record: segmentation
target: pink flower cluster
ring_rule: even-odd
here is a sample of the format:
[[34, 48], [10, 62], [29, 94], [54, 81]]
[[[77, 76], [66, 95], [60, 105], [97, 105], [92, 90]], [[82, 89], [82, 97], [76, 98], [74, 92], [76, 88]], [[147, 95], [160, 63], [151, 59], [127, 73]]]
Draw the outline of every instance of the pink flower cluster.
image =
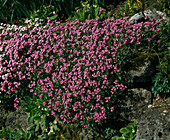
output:
[[[118, 82], [115, 75], [120, 72], [115, 61], [116, 51], [125, 45], [134, 43], [141, 44], [140, 40], [142, 36], [140, 33], [143, 28], [149, 29], [149, 28], [157, 32], [160, 30], [154, 28], [159, 23], [144, 23], [134, 24], [121, 19], [113, 20], [115, 19], [108, 19], [102, 22], [97, 19], [95, 20], [88, 20], [84, 23], [79, 23], [79, 21], [73, 22], [64, 26], [60, 26], [59, 23], [52, 23], [48, 22], [47, 26], [35, 28], [31, 30], [28, 28], [24, 31], [20, 33], [16, 32], [10, 34], [6, 32], [0, 35], [0, 45], [3, 51], [2, 50], [3, 59], [1, 60], [2, 68], [0, 72], [0, 77], [6, 76], [1, 83], [1, 92], [5, 92], [9, 94], [20, 94], [22, 89], [29, 88], [30, 95], [31, 94], [39, 95], [39, 97], [44, 99], [43, 106], [52, 112], [51, 114], [60, 119], [68, 123], [71, 122], [79, 122], [86, 127], [87, 127], [88, 122], [94, 122], [98, 123], [109, 116], [106, 115], [114, 110], [113, 103], [114, 102], [116, 93], [125, 89], [127, 87]], [[148, 39], [149, 42], [152, 39]]]

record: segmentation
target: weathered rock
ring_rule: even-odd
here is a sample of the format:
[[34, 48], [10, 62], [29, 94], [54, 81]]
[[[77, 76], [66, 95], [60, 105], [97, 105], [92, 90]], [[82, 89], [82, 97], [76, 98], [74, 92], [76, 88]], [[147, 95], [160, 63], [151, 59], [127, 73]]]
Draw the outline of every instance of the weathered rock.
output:
[[138, 87], [144, 87], [139, 85], [139, 84], [143, 83], [147, 83], [151, 81], [151, 78], [155, 72], [156, 71], [152, 69], [153, 66], [151, 62], [147, 61], [149, 62], [144, 62], [142, 66], [136, 67], [136, 69], [129, 70], [128, 74], [127, 78], [128, 76], [128, 84], [131, 85], [129, 84], [134, 85], [138, 85]]
[[148, 111], [139, 118], [137, 122], [137, 129], [136, 140], [169, 140], [170, 138], [170, 120], [169, 115], [170, 117], [170, 113], [169, 111], [165, 112], [166, 111], [162, 108], [150, 108], [152, 109], [148, 109]]
[[120, 106], [119, 110], [118, 110], [120, 114], [122, 119], [127, 120], [125, 121], [133, 122], [133, 120], [137, 118], [143, 114], [146, 109], [147, 109], [149, 104], [151, 104], [152, 100], [152, 96], [151, 92], [145, 89], [141, 88], [136, 88], [132, 89], [128, 89], [128, 91], [120, 98], [123, 99], [119, 101]]
[[[158, 11], [154, 9], [152, 10], [148, 10], [144, 11], [145, 18], [146, 17], [151, 18], [155, 18], [153, 19], [158, 20], [162, 18], [163, 19], [169, 24], [170, 23], [170, 19], [166, 16], [166, 14], [160, 11]], [[132, 22], [137, 23], [143, 21], [144, 21], [144, 17], [142, 13], [143, 12], [138, 12], [140, 13], [137, 13], [130, 18], [129, 21]]]
[[94, 134], [90, 131], [86, 132], [83, 128], [81, 133], [80, 131], [79, 138], [81, 140], [93, 140], [93, 136]]
[[147, 54], [142, 54], [138, 55], [135, 59], [128, 63], [125, 67], [125, 79], [126, 83], [125, 83], [129, 88], [129, 86], [134, 88], [138, 87], [139, 88], [148, 88], [152, 83], [152, 77], [155, 75], [156, 71], [156, 66], [158, 63], [158, 59], [156, 55], [154, 54], [149, 54], [145, 53]]
[[27, 120], [27, 115], [24, 111], [24, 108], [23, 107], [19, 107], [16, 111], [10, 113], [7, 117], [5, 124], [5, 126], [9, 126], [15, 130], [17, 130], [17, 125], [19, 125], [24, 129], [28, 128], [30, 125]]
[[4, 116], [6, 116], [6, 111], [3, 106], [4, 105], [0, 105], [0, 130], [2, 128], [5, 122], [4, 121]]

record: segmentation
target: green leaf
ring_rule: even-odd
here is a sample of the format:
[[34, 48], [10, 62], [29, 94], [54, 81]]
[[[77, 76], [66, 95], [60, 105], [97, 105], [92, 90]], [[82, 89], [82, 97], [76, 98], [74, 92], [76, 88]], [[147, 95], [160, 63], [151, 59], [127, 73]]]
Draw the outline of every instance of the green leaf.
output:
[[134, 122], [134, 126], [138, 125], [137, 124], [137, 120], [135, 118]]
[[34, 125], [36, 124], [33, 124], [27, 128], [27, 131], [29, 131], [36, 126]]
[[116, 136], [115, 136], [110, 139], [112, 140], [123, 140], [123, 138]]
[[124, 139], [127, 140], [125, 139], [129, 140], [129, 136], [127, 135], [122, 136], [125, 137], [122, 139]]
[[29, 117], [28, 119], [28, 123], [29, 123], [33, 122], [34, 118], [35, 117]]
[[57, 125], [53, 125], [54, 130], [57, 131], [57, 127], [58, 129]]
[[20, 125], [17, 125], [17, 127], [20, 131], [22, 136], [23, 135], [26, 139], [27, 135], [26, 131], [22, 128], [21, 127]]
[[42, 126], [42, 130], [46, 129], [46, 125], [40, 125]]
[[40, 115], [39, 117], [38, 115], [34, 117], [34, 120], [39, 121], [41, 121]]
[[127, 128], [126, 130], [126, 126], [125, 128], [121, 128], [120, 131], [121, 133], [125, 133], [129, 132]]
[[130, 133], [133, 128], [133, 125], [130, 125], [126, 127], [129, 132], [130, 130]]
[[42, 120], [41, 118], [41, 123], [44, 124], [45, 124], [46, 120], [46, 115], [43, 115]]
[[20, 125], [17, 125], [17, 127], [24, 135], [25, 132], [21, 127]]
[[38, 123], [35, 129], [35, 131], [36, 133], [39, 129], [40, 124]]
[[57, 18], [58, 17], [57, 13], [56, 15], [49, 17], [52, 21], [53, 20]]

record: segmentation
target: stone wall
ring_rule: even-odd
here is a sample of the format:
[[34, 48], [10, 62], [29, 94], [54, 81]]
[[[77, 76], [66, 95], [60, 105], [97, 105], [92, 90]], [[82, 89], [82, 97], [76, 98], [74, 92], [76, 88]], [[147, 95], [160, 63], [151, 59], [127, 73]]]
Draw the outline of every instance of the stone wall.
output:
[[136, 140], [170, 140], [170, 112], [169, 111], [159, 107], [160, 108], [154, 107], [156, 108], [151, 108], [147, 110], [145, 114], [144, 114], [140, 117], [139, 118], [137, 122], [137, 129]]
[[[128, 87], [127, 91], [122, 95], [121, 95], [120, 99], [118, 103], [120, 106], [117, 110], [120, 114], [120, 118], [126, 122], [133, 122], [134, 119], [137, 119], [137, 129], [136, 140], [170, 140], [170, 101], [166, 110], [165, 107], [161, 106], [156, 106], [152, 108], [148, 108], [153, 102], [154, 95], [151, 91], [152, 82], [152, 78], [156, 73], [156, 66], [158, 63], [158, 59], [155, 58], [154, 55], [149, 56], [148, 54], [148, 58], [141, 61], [136, 62], [134, 61], [130, 64], [127, 65], [126, 68], [128, 67], [125, 72], [125, 76]], [[138, 56], [139, 58], [142, 56]]]

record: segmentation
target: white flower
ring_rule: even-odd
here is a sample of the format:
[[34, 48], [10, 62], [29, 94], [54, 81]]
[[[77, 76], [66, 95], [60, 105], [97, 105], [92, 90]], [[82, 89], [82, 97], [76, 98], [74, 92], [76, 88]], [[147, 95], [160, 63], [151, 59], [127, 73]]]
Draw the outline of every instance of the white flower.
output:
[[150, 104], [149, 106], [148, 104], [148, 108], [155, 107]]
[[16, 28], [13, 30], [17, 31], [19, 29]]
[[[0, 51], [3, 51], [3, 49], [4, 48], [0, 47]], [[0, 56], [1, 56], [1, 55], [0, 54]]]
[[2, 79], [5, 80], [5, 76], [3, 75], [2, 74]]
[[50, 131], [53, 131], [53, 126], [50, 126]]
[[26, 29], [26, 27], [24, 27], [20, 29], [22, 30], [20, 31], [25, 31]]
[[35, 27], [38, 27], [40, 25], [37, 23], [36, 22]]
[[57, 124], [57, 121], [56, 120], [52, 123]]
[[35, 22], [37, 22], [39, 18], [35, 18]]
[[162, 112], [166, 113], [169, 111], [165, 110]]
[[53, 134], [53, 130], [50, 130], [48, 134], [49, 136], [52, 132]]
[[5, 25], [10, 28], [12, 26], [9, 24]]
[[2, 26], [0, 26], [0, 29], [4, 29], [4, 27]]
[[7, 78], [7, 74], [3, 75], [2, 74], [2, 78], [4, 81], [6, 76]]
[[132, 133], [135, 133], [135, 130], [133, 128]]

